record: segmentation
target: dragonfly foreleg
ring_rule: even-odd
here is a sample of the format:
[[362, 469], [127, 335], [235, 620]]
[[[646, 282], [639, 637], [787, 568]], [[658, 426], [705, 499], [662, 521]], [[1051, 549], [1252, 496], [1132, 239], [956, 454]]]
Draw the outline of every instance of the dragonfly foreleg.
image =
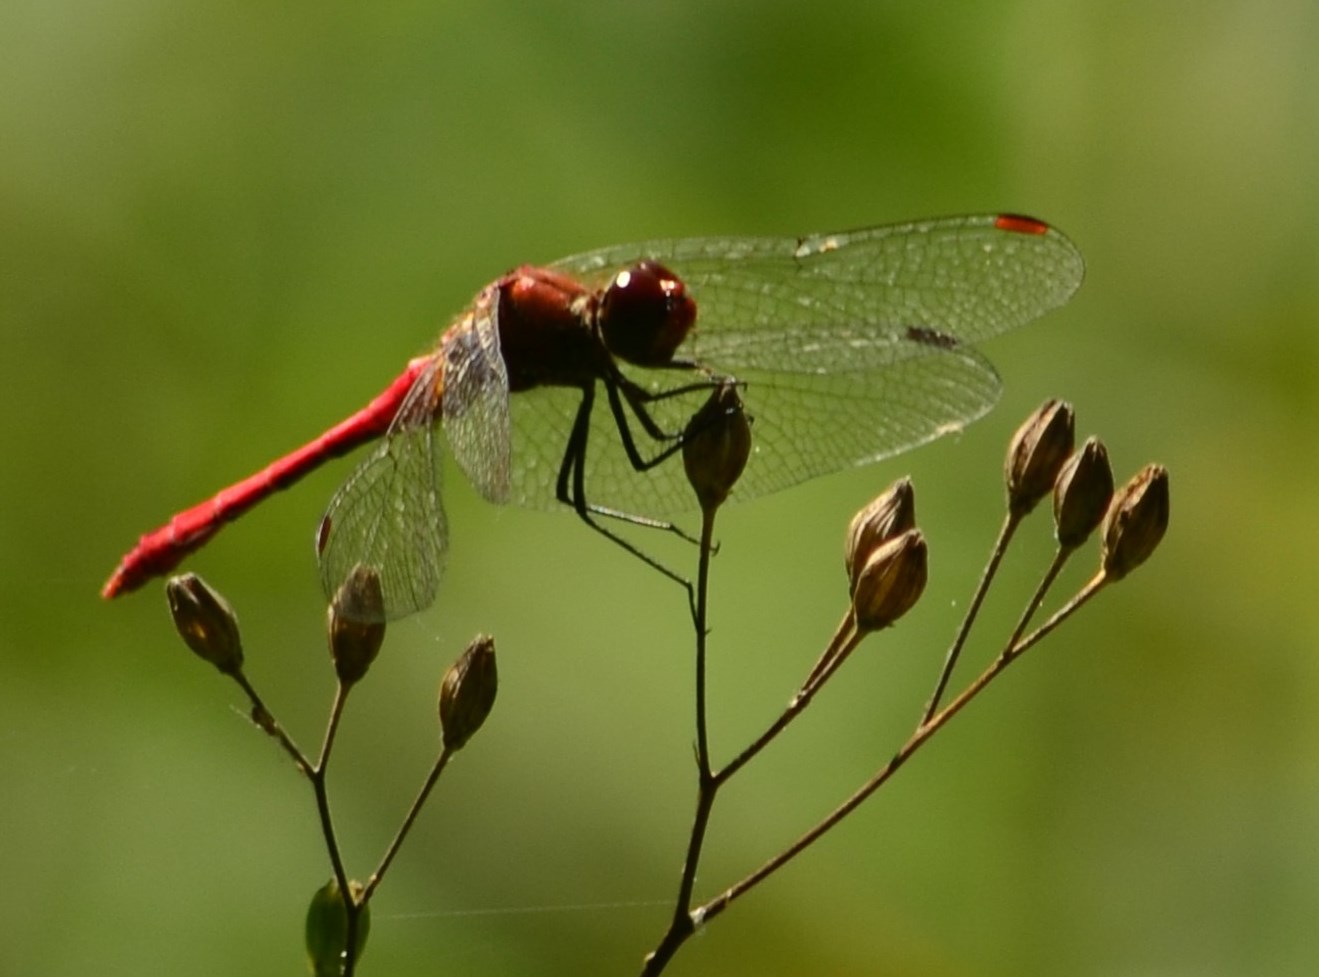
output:
[[586, 454], [589, 441], [590, 420], [595, 398], [594, 384], [584, 388], [582, 399], [575, 417], [556, 482], [556, 494], [559, 500], [572, 508], [585, 524], [686, 590], [690, 602], [694, 595], [690, 581], [645, 552], [630, 541], [598, 522], [596, 517], [604, 517], [647, 528], [670, 532], [689, 542], [698, 542], [690, 535], [672, 523], [589, 503], [586, 496], [585, 475]]

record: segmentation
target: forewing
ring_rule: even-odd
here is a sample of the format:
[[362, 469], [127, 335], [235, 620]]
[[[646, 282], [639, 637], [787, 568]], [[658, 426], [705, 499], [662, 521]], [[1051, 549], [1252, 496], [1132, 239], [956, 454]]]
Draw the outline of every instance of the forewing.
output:
[[[879, 460], [956, 430], [984, 414], [997, 401], [1000, 385], [994, 369], [970, 344], [1019, 326], [1066, 302], [1084, 278], [1081, 254], [1061, 232], [1031, 218], [978, 215], [791, 238], [705, 238], [653, 241], [598, 250], [556, 262], [553, 267], [597, 286], [642, 257], [658, 259], [683, 279], [697, 304], [697, 324], [677, 355], [696, 361], [712, 376], [730, 376], [742, 382], [742, 396], [752, 420], [753, 456], [732, 496], [736, 499], [765, 494], [823, 473]], [[601, 394], [593, 412], [585, 482], [590, 502], [645, 515], [671, 513], [694, 505], [677, 457], [647, 472], [636, 473], [621, 448], [614, 421]], [[515, 499], [538, 504], [553, 500], [546, 473], [555, 470], [566, 435], [556, 438], [558, 455], [546, 449], [540, 420], [548, 416], [565, 433], [581, 394], [575, 391], [544, 391], [522, 410], [514, 397]], [[656, 402], [652, 410], [664, 430], [676, 434], [704, 400], [704, 391]], [[633, 372], [642, 385], [655, 392], [689, 383], [701, 374], [656, 370]], [[649, 441], [651, 455], [665, 444]]]
[[445, 333], [441, 341], [441, 357], [444, 363], [443, 417], [445, 432], [456, 460], [471, 483], [486, 500], [504, 504], [510, 497], [510, 454], [509, 381], [499, 346], [496, 292], [487, 289], [478, 299], [471, 314]]
[[[384, 437], [335, 494], [322, 521], [318, 551], [322, 584], [327, 600], [332, 598], [357, 565], [364, 565], [379, 575], [384, 599], [384, 618], [392, 620], [425, 608], [434, 601], [444, 566], [448, 535], [440, 494], [440, 469], [434, 422], [440, 367], [439, 359], [419, 375]], [[365, 608], [346, 608], [346, 615], [363, 621], [378, 617]]]
[[[1066, 302], [1081, 283], [1085, 266], [1078, 250], [1061, 232], [1033, 219], [994, 215], [977, 215], [788, 238], [700, 238], [652, 241], [603, 249], [562, 260], [553, 266], [596, 283], [645, 256], [658, 259], [683, 279], [698, 305], [696, 329], [679, 352], [726, 370], [744, 367], [795, 372], [869, 369], [872, 364], [848, 347], [857, 338], [877, 350], [876, 340], [896, 339], [911, 329], [927, 329], [962, 344], [977, 342], [1023, 324]], [[815, 344], [797, 343], [790, 359], [779, 346], [780, 337], [807, 334]], [[923, 355], [918, 346], [907, 351], [908, 355]]]

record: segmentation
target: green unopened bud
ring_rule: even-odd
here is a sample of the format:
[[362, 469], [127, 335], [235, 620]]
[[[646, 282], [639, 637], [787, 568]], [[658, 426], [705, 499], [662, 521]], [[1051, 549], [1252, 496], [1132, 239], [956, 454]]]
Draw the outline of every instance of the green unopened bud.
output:
[[1110, 504], [1114, 488], [1113, 476], [1105, 446], [1097, 438], [1091, 437], [1067, 460], [1057, 478], [1054, 489], [1054, 511], [1056, 535], [1060, 546], [1070, 549], [1080, 546], [1101, 523]]
[[1009, 508], [1018, 517], [1026, 515], [1049, 493], [1064, 462], [1072, 452], [1074, 441], [1074, 413], [1072, 407], [1064, 401], [1049, 399], [1021, 425], [1012, 439], [1005, 464], [1005, 472]]
[[481, 726], [491, 711], [497, 691], [497, 677], [494, 638], [484, 635], [478, 635], [447, 671], [442, 681], [439, 694], [438, 708], [445, 749], [452, 752], [461, 749]]
[[1162, 465], [1152, 464], [1147, 466], [1122, 488], [1112, 503], [1105, 522], [1102, 561], [1104, 571], [1108, 578], [1115, 581], [1125, 576], [1148, 559], [1164, 536], [1170, 518], [1170, 496], [1167, 470]]
[[[347, 908], [337, 880], [332, 879], [315, 893], [309, 905], [305, 925], [305, 943], [311, 972], [317, 977], [339, 977], [343, 972], [347, 939]], [[359, 959], [365, 946], [370, 927], [369, 903], [362, 906], [358, 913], [353, 960]], [[354, 899], [360, 898], [362, 887], [358, 882], [349, 882]]]
[[904, 477], [891, 485], [855, 515], [848, 528], [845, 544], [845, 565], [848, 575], [850, 590], [855, 590], [857, 579], [868, 558], [877, 546], [915, 526], [914, 491], [910, 479]]
[[928, 558], [927, 545], [921, 532], [912, 528], [874, 548], [859, 573], [853, 593], [853, 613], [858, 631], [870, 631], [890, 626], [914, 606], [924, 590], [928, 575]]
[[225, 674], [234, 675], [242, 670], [243, 654], [236, 615], [226, 600], [195, 573], [187, 573], [169, 578], [166, 583], [166, 594], [174, 624], [180, 635], [193, 652]]
[[724, 382], [714, 389], [706, 402], [689, 422], [683, 436], [682, 455], [686, 474], [704, 511], [715, 509], [724, 502], [746, 465], [751, 449], [750, 424], [734, 382]]
[[364, 676], [381, 648], [386, 630], [383, 612], [383, 596], [379, 576], [374, 569], [358, 563], [338, 591], [328, 610], [328, 632], [331, 655], [338, 678], [344, 685], [352, 685]]

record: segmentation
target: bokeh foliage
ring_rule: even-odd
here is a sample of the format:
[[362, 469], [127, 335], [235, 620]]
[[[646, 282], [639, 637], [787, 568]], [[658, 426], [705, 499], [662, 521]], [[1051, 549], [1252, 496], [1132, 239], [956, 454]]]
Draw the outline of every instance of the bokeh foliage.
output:
[[[1312, 922], [1319, 910], [1319, 628], [1315, 432], [1319, 427], [1319, 95], [1311, 72], [1319, 14], [1305, 3], [694, 3], [233, 4], [11, 0], [0, 6], [0, 340], [4, 370], [0, 479], [0, 854], [6, 867], [0, 973], [41, 975], [294, 973], [301, 966], [300, 911], [326, 870], [302, 783], [232, 709], [233, 696], [177, 644], [158, 589], [106, 607], [95, 591], [133, 536], [366, 402], [483, 283], [510, 266], [626, 239], [705, 233], [786, 233], [967, 211], [1021, 209], [1060, 224], [1086, 252], [1089, 280], [1070, 307], [987, 348], [1007, 381], [1004, 406], [964, 435], [874, 470], [842, 475], [727, 512], [714, 592], [714, 749], [729, 750], [776, 709], [826, 637], [844, 601], [840, 536], [852, 511], [897, 474], [912, 473], [933, 558], [926, 600], [718, 812], [703, 882], [713, 887], [757, 864], [883, 760], [918, 708], [998, 520], [998, 465], [1010, 430], [1043, 397], [1062, 394], [1109, 444], [1120, 479], [1151, 458], [1173, 471], [1173, 527], [1161, 553], [960, 720], [857, 819], [684, 950], [674, 974], [1302, 974], [1319, 967]], [[444, 666], [477, 630], [495, 632], [502, 652], [500, 706], [440, 792], [378, 903], [366, 974], [628, 974], [661, 930], [691, 803], [688, 621], [675, 592], [564, 516], [489, 509], [450, 471], [447, 497], [456, 548], [439, 607], [392, 634], [343, 731], [338, 809], [348, 847], [368, 866], [387, 839], [433, 749], [433, 690]], [[293, 730], [312, 738], [331, 688], [309, 537], [345, 463], [253, 513], [192, 562], [239, 608], [253, 672]], [[1041, 528], [1013, 563], [1023, 600], [1048, 551]], [[1017, 606], [1004, 590], [996, 609], [1005, 628]]]

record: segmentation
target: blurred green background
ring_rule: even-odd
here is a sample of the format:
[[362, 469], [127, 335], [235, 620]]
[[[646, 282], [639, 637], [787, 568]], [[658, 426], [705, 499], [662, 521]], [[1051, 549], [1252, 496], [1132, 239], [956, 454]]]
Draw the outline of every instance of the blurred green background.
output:
[[[189, 657], [173, 633], [158, 587], [106, 605], [96, 590], [136, 535], [327, 426], [374, 395], [480, 286], [510, 266], [631, 239], [710, 233], [791, 233], [962, 212], [1020, 210], [1057, 222], [1085, 251], [1089, 277], [1071, 306], [988, 347], [1007, 384], [1001, 407], [963, 435], [872, 469], [836, 476], [725, 512], [714, 596], [711, 687], [715, 754], [727, 756], [775, 714], [842, 613], [841, 533], [853, 510], [898, 474], [914, 476], [934, 575], [924, 601], [898, 630], [870, 644], [784, 741], [720, 798], [697, 892], [710, 896], [779, 849], [886, 759], [915, 718], [999, 522], [998, 466], [1011, 429], [1047, 395], [1073, 399], [1081, 432], [1106, 438], [1120, 479], [1151, 459], [1172, 470], [1173, 527], [1155, 560], [1010, 671], [854, 818], [682, 949], [673, 975], [1239, 975], [1319, 972], [1319, 625], [1315, 435], [1319, 414], [1319, 90], [1312, 75], [1319, 11], [1312, 3], [602, 3], [290, 4], [9, 1], [0, 6], [0, 340], [4, 365], [0, 516], [0, 856], [4, 869], [0, 974], [299, 974], [302, 908], [328, 874], [308, 791], [272, 746], [246, 724], [237, 691]], [[451, 470], [446, 494], [455, 548], [438, 607], [393, 628], [381, 660], [348, 709], [333, 787], [350, 866], [367, 875], [431, 760], [438, 675], [477, 630], [498, 636], [502, 682], [494, 717], [449, 772], [378, 898], [364, 974], [630, 975], [664, 928], [692, 807], [690, 628], [675, 590], [564, 515], [492, 509]], [[331, 692], [310, 536], [347, 460], [255, 511], [190, 562], [239, 607], [254, 681], [305, 747], [316, 742]], [[1051, 552], [1044, 521], [1033, 522], [992, 597], [966, 674], [990, 656]]]

